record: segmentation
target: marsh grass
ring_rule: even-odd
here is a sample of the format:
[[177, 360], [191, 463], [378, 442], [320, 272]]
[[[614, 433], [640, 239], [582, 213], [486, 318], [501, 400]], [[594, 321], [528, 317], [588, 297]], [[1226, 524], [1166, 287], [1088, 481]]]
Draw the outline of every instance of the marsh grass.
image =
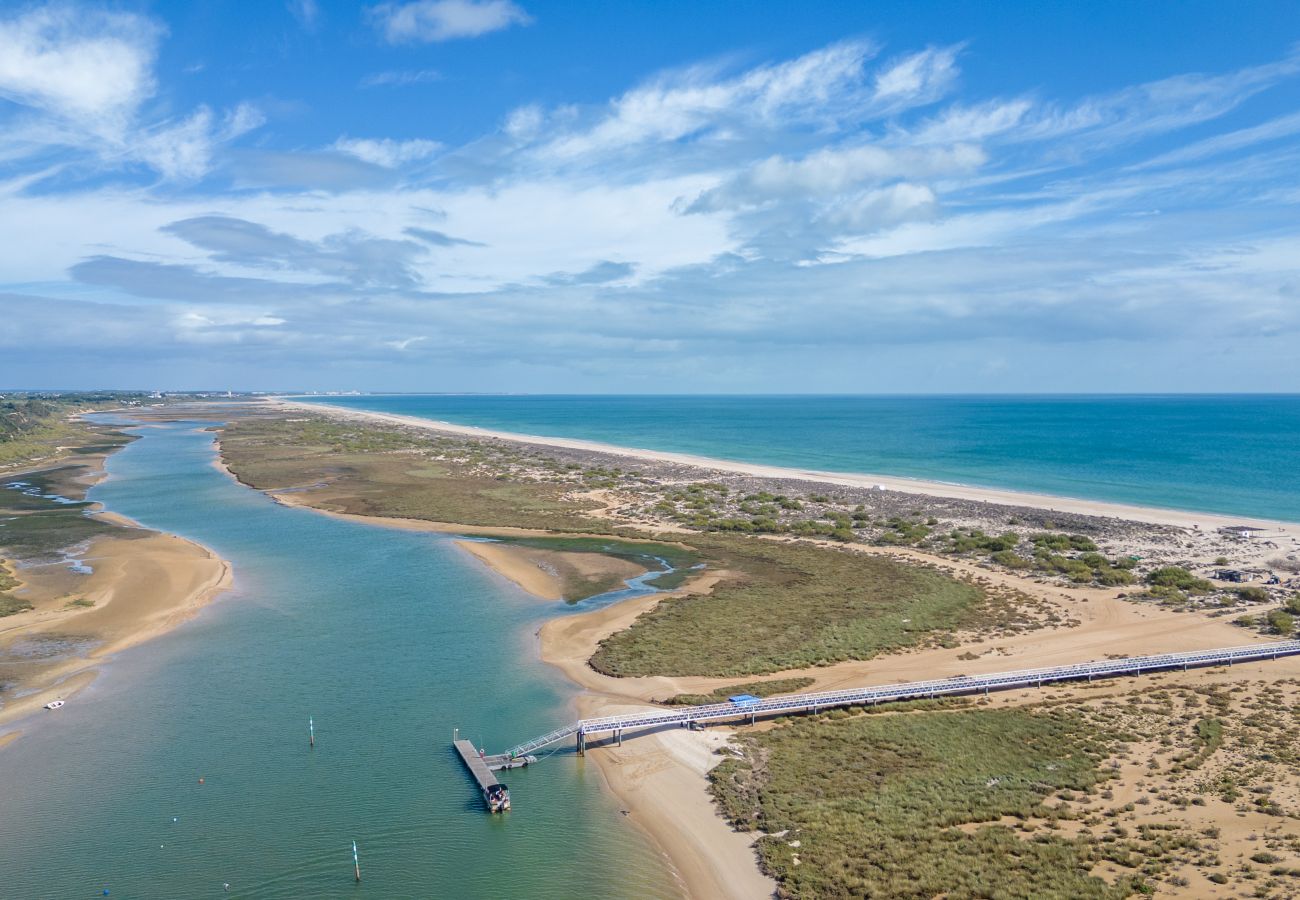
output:
[[926, 567], [815, 545], [770, 542], [724, 535], [692, 536], [692, 544], [711, 565], [740, 574], [717, 584], [710, 594], [667, 598], [625, 630], [604, 640], [590, 662], [599, 672], [617, 676], [666, 675], [736, 676], [762, 674], [853, 659], [866, 659], [885, 651], [919, 645], [933, 635], [977, 626], [986, 620], [983, 590]]

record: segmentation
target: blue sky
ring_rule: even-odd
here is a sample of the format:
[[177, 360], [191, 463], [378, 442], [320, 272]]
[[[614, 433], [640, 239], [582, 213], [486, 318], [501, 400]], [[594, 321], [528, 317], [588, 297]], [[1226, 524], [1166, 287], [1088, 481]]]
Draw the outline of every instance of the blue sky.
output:
[[959, 392], [1300, 390], [1300, 16], [1293, 3], [558, 3], [527, 0], [395, 0], [377, 4], [265, 3], [0, 4], [0, 386], [363, 390]]

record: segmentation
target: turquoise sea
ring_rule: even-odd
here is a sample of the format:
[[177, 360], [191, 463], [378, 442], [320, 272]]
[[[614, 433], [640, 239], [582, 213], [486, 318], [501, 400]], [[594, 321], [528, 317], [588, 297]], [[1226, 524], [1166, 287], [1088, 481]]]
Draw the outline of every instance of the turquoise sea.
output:
[[[545, 617], [570, 612], [527, 597], [468, 558], [445, 537], [360, 525], [277, 505], [214, 469], [213, 435], [195, 423], [139, 428], [143, 437], [108, 460], [109, 478], [91, 491], [91, 498], [148, 526], [197, 540], [233, 563], [236, 588], [172, 633], [124, 653], [63, 709], [22, 722], [22, 739], [0, 752], [0, 897], [24, 900], [102, 897], [106, 888], [114, 898], [473, 898], [676, 897], [666, 866], [623, 816], [585, 761], [567, 752], [508, 774], [516, 809], [491, 818], [450, 746], [453, 730], [497, 750], [568, 721], [572, 687], [537, 659], [533, 634]], [[353, 882], [351, 846], [358, 843], [364, 881]], [[308, 716], [315, 720], [317, 747], [307, 747]]]
[[529, 434], [590, 439], [630, 447], [679, 452], [757, 463], [833, 471], [901, 476], [1115, 502], [1300, 522], [1300, 395], [1024, 396], [647, 396], [403, 395], [297, 398], [332, 405], [394, 413]]

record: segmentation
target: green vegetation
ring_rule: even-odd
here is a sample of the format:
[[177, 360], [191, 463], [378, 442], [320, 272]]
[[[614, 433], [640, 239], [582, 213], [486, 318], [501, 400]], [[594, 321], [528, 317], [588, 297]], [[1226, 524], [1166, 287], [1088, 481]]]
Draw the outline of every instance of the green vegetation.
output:
[[1206, 593], [1213, 590], [1213, 586], [1209, 581], [1197, 577], [1184, 568], [1176, 566], [1165, 566], [1152, 571], [1146, 577], [1147, 584], [1156, 587], [1170, 588], [1192, 594]]
[[993, 563], [1016, 570], [1034, 570], [1054, 575], [1065, 575], [1072, 583], [1083, 584], [1094, 583], [1106, 586], [1130, 585], [1135, 579], [1130, 570], [1135, 562], [1128, 558], [1110, 560], [1097, 551], [1095, 543], [1085, 536], [1060, 533], [1041, 533], [1030, 536], [1027, 540], [1032, 547], [1032, 559], [1016, 552], [1023, 539], [1014, 531], [991, 537], [978, 528], [951, 531], [946, 537], [946, 550], [955, 554], [987, 553]]
[[883, 524], [885, 529], [877, 539], [877, 543], [883, 545], [915, 545], [925, 540], [930, 534], [931, 529], [928, 525], [901, 517], [892, 517]]
[[33, 608], [32, 604], [14, 596], [10, 592], [21, 584], [6, 566], [0, 563], [0, 618], [28, 610]]
[[1183, 770], [1194, 770], [1198, 768], [1223, 745], [1224, 737], [1224, 724], [1219, 718], [1203, 718], [1196, 724], [1196, 736], [1199, 746], [1197, 750], [1189, 754], [1178, 762], [1177, 767]]
[[1016, 622], [1014, 611], [993, 601], [977, 588], [931, 569], [883, 558], [817, 546], [702, 535], [691, 541], [713, 568], [741, 574], [717, 584], [711, 594], [667, 598], [628, 628], [604, 640], [591, 662], [598, 671], [619, 677], [660, 674], [721, 676], [754, 675], [851, 659], [866, 659], [882, 652], [918, 645], [938, 632]]
[[1042, 570], [1066, 575], [1074, 583], [1084, 584], [1093, 582], [1107, 586], [1131, 585], [1135, 579], [1131, 572], [1127, 571], [1132, 563], [1126, 559], [1111, 561], [1098, 552], [1088, 551], [1073, 557], [1065, 557], [1042, 549], [1035, 553], [1035, 566]]
[[1130, 845], [1039, 833], [1027, 839], [997, 822], [1003, 817], [1055, 819], [1073, 817], [1067, 803], [1048, 805], [1051, 795], [1093, 791], [1104, 777], [1097, 766], [1119, 739], [1077, 713], [1065, 710], [993, 709], [883, 716], [831, 714], [740, 737], [745, 759], [725, 761], [711, 773], [712, 790], [724, 815], [738, 828], [766, 832], [756, 843], [763, 868], [777, 879], [782, 897], [861, 897], [1120, 898], [1145, 886], [1140, 875], [1125, 876], [1112, 886], [1089, 872], [1106, 858], [1129, 865]]
[[1291, 614], [1281, 610], [1273, 610], [1268, 613], [1266, 619], [1268, 626], [1273, 633], [1284, 636], [1291, 636], [1295, 631], [1295, 619]]
[[951, 552], [960, 553], [985, 552], [994, 554], [1013, 551], [1019, 546], [1022, 538], [1015, 532], [1007, 532], [998, 536], [989, 536], [979, 529], [968, 529], [964, 530], [954, 530], [949, 534], [947, 549]]
[[0, 467], [15, 466], [54, 455], [60, 446], [84, 443], [86, 426], [66, 421], [69, 415], [79, 411], [107, 408], [121, 404], [125, 399], [142, 395], [110, 392], [60, 394], [48, 393], [25, 393], [0, 396]]
[[0, 617], [4, 617], [26, 611], [33, 608], [32, 604], [24, 600], [15, 597], [7, 593], [0, 593]]
[[362, 426], [311, 417], [298, 420], [250, 417], [224, 429], [221, 446], [227, 464], [240, 480], [263, 491], [316, 486], [324, 507], [354, 514], [408, 518], [475, 526], [532, 528], [585, 532], [598, 531], [597, 523], [581, 514], [589, 506], [563, 499], [573, 482], [518, 481], [509, 475], [510, 468], [524, 459], [524, 451], [508, 445], [470, 445], [454, 439], [417, 435], [393, 428]]
[[62, 503], [46, 495], [53, 495], [74, 500], [84, 496], [85, 486], [76, 480], [87, 471], [80, 463], [58, 467], [40, 472], [0, 478], [0, 548], [6, 558], [28, 560], [53, 558], [63, 549], [111, 532], [123, 537], [132, 537], [143, 533], [136, 529], [124, 529], [114, 524], [84, 515], [89, 504], [82, 502]]
[[730, 696], [741, 694], [748, 694], [762, 698], [798, 692], [814, 684], [816, 679], [806, 677], [790, 678], [752, 682], [722, 687], [707, 694], [680, 694], [662, 701], [665, 705], [702, 705], [723, 702]]
[[1098, 549], [1095, 543], [1086, 536], [1061, 533], [1038, 533], [1029, 538], [1036, 550], [1061, 552], [1066, 551], [1075, 551], [1092, 552]]

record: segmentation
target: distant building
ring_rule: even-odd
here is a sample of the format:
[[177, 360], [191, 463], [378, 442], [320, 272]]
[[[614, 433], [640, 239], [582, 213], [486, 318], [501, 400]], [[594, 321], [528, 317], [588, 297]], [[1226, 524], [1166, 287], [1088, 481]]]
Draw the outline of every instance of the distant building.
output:
[[1239, 525], [1220, 527], [1219, 532], [1228, 536], [1243, 539], [1252, 539], [1265, 531], [1265, 529], [1253, 526]]

